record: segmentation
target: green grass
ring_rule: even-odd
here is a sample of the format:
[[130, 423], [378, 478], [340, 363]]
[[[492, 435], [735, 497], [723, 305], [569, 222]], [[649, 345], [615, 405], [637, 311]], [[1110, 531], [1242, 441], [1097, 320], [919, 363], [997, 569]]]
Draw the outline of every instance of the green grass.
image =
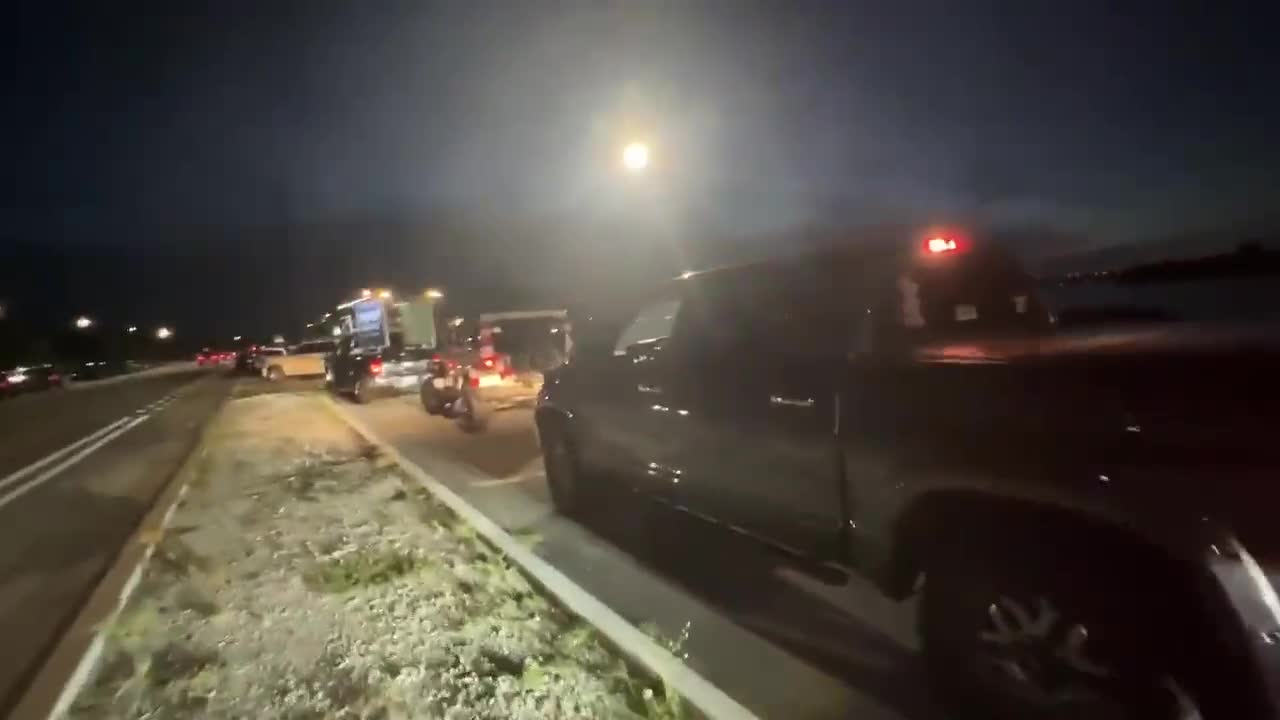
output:
[[341, 593], [360, 587], [385, 583], [412, 572], [421, 567], [421, 562], [411, 554], [396, 551], [381, 553], [358, 552], [337, 558], [316, 562], [302, 574], [304, 582], [309, 589], [320, 592]]

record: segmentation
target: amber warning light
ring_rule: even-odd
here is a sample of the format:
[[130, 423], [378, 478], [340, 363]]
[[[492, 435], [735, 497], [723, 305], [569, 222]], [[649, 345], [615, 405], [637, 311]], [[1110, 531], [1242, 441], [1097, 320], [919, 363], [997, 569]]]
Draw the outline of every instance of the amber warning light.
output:
[[957, 242], [954, 238], [940, 237], [933, 237], [924, 244], [928, 252], [935, 254], [951, 252], [958, 250]]

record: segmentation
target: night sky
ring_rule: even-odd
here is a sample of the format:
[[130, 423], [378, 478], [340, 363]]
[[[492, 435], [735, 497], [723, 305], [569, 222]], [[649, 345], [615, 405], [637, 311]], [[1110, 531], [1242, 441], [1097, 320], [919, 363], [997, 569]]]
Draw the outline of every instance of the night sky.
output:
[[[56, 5], [32, 2], [7, 18], [9, 65], [4, 141], [10, 180], [0, 242], [12, 250], [0, 296], [42, 318], [80, 311], [190, 325], [198, 333], [269, 332], [321, 312], [362, 284], [445, 285], [469, 306], [573, 294], [572, 283], [607, 285], [704, 259], [733, 259], [736, 247], [767, 245], [794, 228], [962, 218], [999, 227], [1030, 228], [1019, 249], [1033, 257], [1269, 218], [1280, 183], [1280, 62], [1265, 20], [1216, 5], [1194, 13], [1172, 3], [726, 2], [285, 2]], [[653, 145], [654, 164], [642, 178], [620, 172], [618, 150], [633, 137]]]

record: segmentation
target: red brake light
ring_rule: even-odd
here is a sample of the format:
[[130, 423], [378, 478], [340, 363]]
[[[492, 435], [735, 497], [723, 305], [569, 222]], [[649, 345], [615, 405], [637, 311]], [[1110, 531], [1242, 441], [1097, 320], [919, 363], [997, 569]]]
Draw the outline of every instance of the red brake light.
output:
[[383, 361], [379, 358], [374, 358], [369, 365], [369, 371], [371, 375], [380, 375], [383, 371]]
[[940, 237], [933, 237], [924, 244], [927, 251], [934, 254], [955, 251], [959, 249], [955, 238]]
[[491, 368], [494, 367], [495, 363], [494, 359], [490, 357], [491, 358], [484, 358], [482, 362], [483, 366], [487, 368]]

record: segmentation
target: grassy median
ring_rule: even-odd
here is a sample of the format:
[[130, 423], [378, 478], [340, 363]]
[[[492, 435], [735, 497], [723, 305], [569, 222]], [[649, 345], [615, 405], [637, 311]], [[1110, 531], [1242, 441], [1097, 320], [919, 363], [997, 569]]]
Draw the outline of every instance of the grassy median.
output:
[[76, 698], [72, 718], [445, 718], [691, 718], [687, 706], [614, 652], [591, 628], [547, 599], [513, 566], [442, 505], [362, 442], [313, 395], [273, 394], [233, 401], [215, 423], [188, 493], [162, 537], [138, 592], [106, 631], [107, 649], [93, 682]]

